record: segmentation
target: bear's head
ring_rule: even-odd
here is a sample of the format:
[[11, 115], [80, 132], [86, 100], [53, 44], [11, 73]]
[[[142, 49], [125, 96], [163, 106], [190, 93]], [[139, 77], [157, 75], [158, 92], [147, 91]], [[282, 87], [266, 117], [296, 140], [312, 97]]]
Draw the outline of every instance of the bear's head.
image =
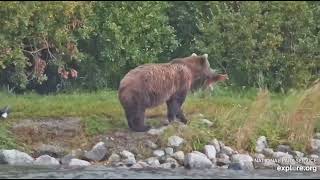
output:
[[192, 76], [192, 80], [191, 89], [194, 90], [201, 88], [201, 86], [205, 85], [203, 82], [207, 80], [212, 79], [213, 81], [213, 72], [210, 66], [208, 59], [208, 54], [206, 54], [198, 56], [197, 54], [193, 53], [191, 56], [183, 58], [178, 58], [171, 61], [171, 63], [178, 63], [186, 65], [190, 71]]

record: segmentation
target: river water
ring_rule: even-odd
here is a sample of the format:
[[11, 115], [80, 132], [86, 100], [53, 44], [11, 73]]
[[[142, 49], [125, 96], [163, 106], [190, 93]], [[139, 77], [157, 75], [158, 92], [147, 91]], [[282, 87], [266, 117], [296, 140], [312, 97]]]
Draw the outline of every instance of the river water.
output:
[[50, 168], [28, 167], [20, 167], [6, 166], [2, 165], [0, 168], [0, 179], [10, 178], [27, 178], [56, 179], [62, 179], [66, 178], [71, 179], [87, 179], [100, 178], [106, 179], [110, 178], [115, 179], [139, 179], [143, 178], [154, 179], [190, 179], [194, 178], [201, 179], [228, 178], [277, 178], [275, 179], [283, 178], [287, 179], [302, 178], [306, 179], [309, 178], [316, 179], [320, 178], [320, 172], [307, 172], [303, 173], [293, 172], [279, 172], [275, 170], [255, 170], [251, 172], [245, 171], [222, 169], [198, 170], [190, 170], [182, 168], [179, 168], [171, 170], [147, 169], [140, 170], [136, 170], [125, 168], [113, 168], [101, 166], [92, 166], [84, 168], [75, 168], [71, 169], [61, 168]]

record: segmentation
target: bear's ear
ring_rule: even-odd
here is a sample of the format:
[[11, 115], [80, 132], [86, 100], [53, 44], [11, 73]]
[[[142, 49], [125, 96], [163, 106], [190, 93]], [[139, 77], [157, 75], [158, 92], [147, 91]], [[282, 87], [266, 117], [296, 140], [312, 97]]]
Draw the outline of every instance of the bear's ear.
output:
[[197, 56], [197, 54], [196, 53], [192, 53], [191, 57], [192, 56]]
[[205, 54], [201, 56], [201, 64], [206, 67], [210, 67], [210, 65], [208, 59], [208, 54]]

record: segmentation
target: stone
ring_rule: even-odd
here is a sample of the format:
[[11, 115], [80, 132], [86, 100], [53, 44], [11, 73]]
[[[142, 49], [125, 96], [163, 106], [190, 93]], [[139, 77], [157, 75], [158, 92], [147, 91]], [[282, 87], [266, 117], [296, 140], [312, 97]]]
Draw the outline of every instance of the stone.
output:
[[146, 142], [146, 146], [152, 149], [157, 149], [158, 147], [159, 146], [150, 140], [147, 140]]
[[211, 140], [209, 144], [214, 146], [216, 150], [216, 153], [220, 153], [220, 145], [217, 139], [212, 139], [214, 140]]
[[311, 142], [311, 149], [312, 153], [320, 154], [320, 139], [312, 139]]
[[292, 155], [296, 158], [303, 158], [304, 157], [304, 153], [303, 153], [299, 151], [292, 151]]
[[71, 159], [74, 159], [75, 157], [73, 155], [69, 154], [65, 156], [60, 159], [60, 163], [63, 165], [68, 165], [70, 163]]
[[211, 127], [213, 124], [214, 123], [207, 119], [201, 119], [200, 121], [204, 124], [208, 126], [209, 127]]
[[160, 168], [167, 169], [171, 169], [175, 168], [175, 165], [170, 163], [164, 163], [160, 165]]
[[179, 164], [184, 165], [184, 163], [185, 155], [183, 151], [178, 151], [176, 152], [171, 156], [179, 162]]
[[291, 147], [287, 145], [280, 145], [278, 146], [276, 151], [282, 152], [289, 153], [292, 151]]
[[164, 148], [166, 149], [164, 150], [166, 154], [167, 155], [172, 156], [174, 152], [174, 149], [170, 147], [166, 147], [168, 148]]
[[153, 129], [155, 128], [150, 129], [147, 133], [150, 135], [159, 135], [163, 134], [163, 133], [168, 127], [169, 126], [164, 126], [158, 129]]
[[89, 151], [85, 153], [85, 158], [92, 161], [100, 161], [104, 159], [107, 153], [107, 149], [104, 142], [100, 142], [98, 143]]
[[122, 159], [121, 158], [117, 153], [113, 153], [109, 156], [108, 161], [108, 162], [113, 163], [118, 162]]
[[131, 166], [130, 168], [135, 169], [140, 169], [145, 168], [150, 166], [145, 162], [141, 161], [138, 161], [138, 162]]
[[147, 159], [146, 158], [146, 163], [150, 165], [151, 167], [156, 168], [160, 167], [160, 163], [157, 157], [151, 157]]
[[262, 151], [263, 154], [267, 157], [272, 157], [274, 152], [273, 149], [269, 148], [264, 148]]
[[48, 155], [43, 155], [35, 159], [34, 164], [34, 165], [45, 166], [56, 166], [60, 165], [59, 161], [56, 159]]
[[216, 159], [216, 150], [214, 146], [212, 145], [205, 145], [204, 148], [204, 152], [209, 159], [211, 160]]
[[263, 149], [268, 148], [268, 146], [267, 141], [265, 136], [261, 136], [257, 139], [256, 144], [255, 151], [258, 153], [262, 153]]
[[155, 150], [154, 152], [153, 150], [153, 155], [156, 157], [160, 157], [165, 155], [165, 152], [162, 150]]
[[71, 159], [70, 164], [69, 162], [69, 166], [77, 166], [82, 167], [91, 165], [90, 162], [84, 160], [76, 159]]
[[220, 154], [217, 154], [216, 162], [217, 166], [222, 166], [229, 165], [231, 162], [229, 156], [223, 153], [218, 153]]
[[170, 163], [171, 164], [171, 168], [175, 168], [180, 166], [179, 165], [178, 161], [173, 158], [167, 158], [165, 162], [166, 163]]
[[12, 149], [14, 150], [1, 150], [0, 153], [0, 164], [18, 165], [24, 166], [28, 165], [32, 165], [34, 161], [34, 159], [32, 157], [25, 153], [17, 150]]
[[124, 162], [127, 166], [131, 166], [136, 163], [135, 157], [133, 153], [129, 152], [130, 151], [123, 150], [120, 154], [123, 159], [124, 157]]
[[133, 157], [134, 158], [135, 157], [134, 154], [126, 150], [124, 150], [120, 153], [121, 157], [126, 158], [132, 158]]
[[296, 162], [291, 154], [286, 153], [282, 152], [274, 152], [273, 154], [273, 158], [277, 159], [277, 164], [284, 165], [282, 166], [289, 165], [295, 165], [296, 163]]
[[213, 164], [212, 163], [204, 154], [202, 155], [198, 152], [192, 152], [190, 153], [189, 153], [185, 156], [184, 165], [186, 168], [193, 169], [205, 169], [212, 168]]
[[252, 170], [254, 169], [253, 164], [253, 159], [250, 155], [246, 154], [235, 154], [231, 156], [231, 167], [233, 166], [237, 167], [239, 166], [241, 170]]
[[320, 139], [320, 133], [316, 133], [314, 136], [314, 139]]
[[182, 137], [176, 136], [172, 136], [168, 138], [168, 146], [173, 147], [177, 147], [181, 146], [184, 142], [184, 139], [180, 138]]
[[230, 155], [234, 154], [234, 150], [230, 147], [228, 146], [224, 146], [221, 148], [221, 152], [229, 156], [232, 156]]

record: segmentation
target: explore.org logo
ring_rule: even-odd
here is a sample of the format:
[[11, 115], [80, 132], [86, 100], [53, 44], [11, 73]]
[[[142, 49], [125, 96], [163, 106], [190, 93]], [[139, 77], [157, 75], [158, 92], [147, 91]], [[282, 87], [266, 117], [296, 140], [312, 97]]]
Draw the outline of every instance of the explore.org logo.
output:
[[318, 170], [317, 166], [294, 166], [290, 165], [288, 166], [277, 166], [277, 171], [282, 171], [286, 172], [295, 171], [304, 172], [308, 172], [312, 171], [313, 172], [317, 172], [317, 168]]

